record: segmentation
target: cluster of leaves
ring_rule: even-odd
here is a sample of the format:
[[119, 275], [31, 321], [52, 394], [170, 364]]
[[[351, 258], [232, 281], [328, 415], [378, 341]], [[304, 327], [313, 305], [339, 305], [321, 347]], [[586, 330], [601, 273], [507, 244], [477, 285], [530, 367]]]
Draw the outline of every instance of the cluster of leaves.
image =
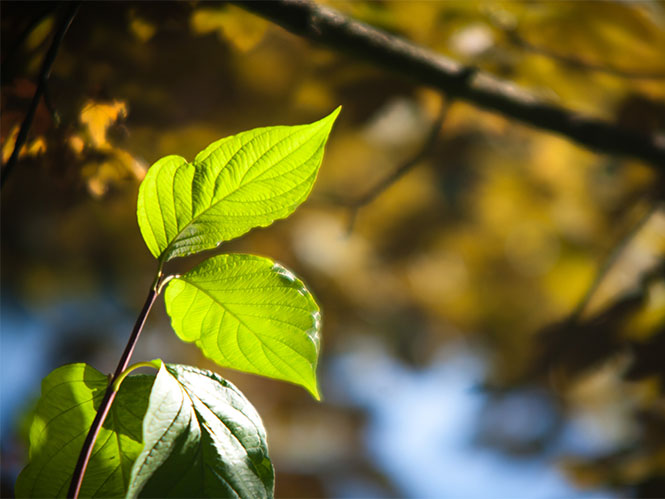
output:
[[[432, 154], [360, 212], [351, 235], [345, 239], [346, 211], [337, 207], [310, 205], [288, 221], [234, 242], [236, 251], [257, 251], [303, 269], [326, 313], [326, 352], [346, 350], [361, 331], [387, 347], [400, 360], [423, 368], [440, 348], [461, 335], [488, 349], [488, 379], [502, 385], [527, 378], [555, 397], [566, 421], [576, 421], [581, 412], [604, 444], [598, 461], [584, 454], [577, 463], [592, 463], [594, 473], [572, 474], [574, 481], [603, 489], [633, 486], [665, 473], [663, 399], [662, 351], [665, 327], [665, 274], [638, 286], [645, 263], [665, 258], [662, 209], [651, 218], [598, 289], [585, 317], [574, 323], [565, 319], [583, 298], [602, 259], [640, 217], [662, 184], [647, 166], [629, 159], [591, 154], [554, 135], [539, 133], [458, 101], [452, 106]], [[39, 104], [25, 154], [3, 196], [2, 283], [5, 305], [13, 298], [36, 318], [70, 300], [98, 300], [117, 319], [133, 302], [150, 262], [140, 254], [142, 243], [133, 227], [135, 190], [145, 168], [135, 175], [133, 163], [178, 151], [190, 158], [205, 144], [261, 120], [298, 122], [343, 102], [348, 126], [338, 131], [318, 183], [318, 192], [359, 195], [418, 147], [439, 107], [440, 96], [385, 72], [307, 43], [228, 4], [172, 3], [83, 4], [63, 43], [49, 79], [49, 96], [63, 123], [57, 128], [46, 106]], [[561, 106], [616, 121], [638, 132], [664, 131], [665, 73], [665, 31], [654, 3], [603, 3], [371, 2], [334, 2], [334, 8], [557, 101]], [[348, 463], [361, 459], [375, 473], [376, 461], [357, 452], [364, 442], [356, 409], [294, 404], [291, 387], [278, 384], [262, 395], [275, 410], [261, 413], [271, 428], [272, 459], [288, 456], [292, 470], [278, 477], [278, 495], [325, 496], [327, 484], [345, 481]], [[25, 84], [35, 77], [57, 18], [47, 17], [16, 55], [13, 73], [4, 56], [42, 3], [3, 4], [2, 136], [8, 150], [35, 89]], [[50, 366], [105, 354], [114, 327], [111, 320], [93, 322], [97, 335], [77, 336], [92, 329], [85, 319], [76, 324], [47, 316], [46, 335], [58, 341], [40, 343], [41, 365]], [[194, 349], [181, 349], [164, 356], [181, 363], [198, 365]], [[512, 453], [516, 442], [503, 436], [495, 446]], [[2, 457], [8, 464], [17, 450], [5, 446]], [[628, 370], [621, 361], [627, 353], [633, 360]], [[622, 295], [635, 283], [638, 295]], [[376, 485], [376, 475], [357, 471]], [[536, 365], [541, 376], [523, 374]], [[533, 334], [550, 322], [545, 335]], [[280, 438], [297, 430], [299, 438]], [[12, 335], [8, 320], [2, 334]], [[15, 337], [29, 337], [16, 327]], [[646, 495], [633, 488], [627, 495]]]
[[[320, 345], [320, 316], [318, 306], [301, 281], [285, 268], [266, 258], [240, 254], [215, 255], [183, 275], [161, 276], [164, 263], [176, 257], [196, 254], [291, 214], [309, 195], [321, 164], [325, 144], [339, 110], [310, 125], [259, 128], [214, 142], [190, 162], [176, 155], [159, 159], [150, 169], [139, 190], [137, 214], [143, 239], [160, 265], [153, 291], [164, 291], [165, 303], [175, 331], [182, 340], [195, 343], [210, 359], [223, 366], [303, 385], [318, 400], [316, 369]], [[233, 385], [210, 371], [156, 361], [135, 364], [110, 381], [117, 396], [95, 445], [80, 493], [86, 497], [144, 496], [155, 497], [267, 497], [273, 494], [274, 474], [267, 447], [265, 429], [255, 409]], [[57, 369], [44, 378], [41, 397], [30, 430], [30, 461], [19, 477], [15, 490], [20, 497], [58, 497], [66, 494], [81, 447], [110, 382], [107, 377], [87, 364], [70, 364]], [[159, 369], [156, 375], [127, 376], [133, 369], [149, 366]]]

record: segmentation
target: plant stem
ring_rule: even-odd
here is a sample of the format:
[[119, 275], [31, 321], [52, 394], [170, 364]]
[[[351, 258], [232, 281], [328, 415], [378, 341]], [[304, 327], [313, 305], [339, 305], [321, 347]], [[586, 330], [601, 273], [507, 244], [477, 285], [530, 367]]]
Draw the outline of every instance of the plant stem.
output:
[[135, 323], [127, 344], [104, 395], [83, 445], [73, 475], [67, 497], [76, 499], [80, 491], [84, 475], [97, 437], [117, 393], [114, 389], [114, 383], [127, 368], [132, 354], [151, 308], [159, 292], [162, 274], [160, 269], [140, 313]]
[[512, 82], [501, 80], [488, 73], [460, 63], [428, 49], [351, 18], [332, 8], [311, 0], [286, 0], [252, 1], [231, 0], [234, 5], [260, 16], [303, 38], [367, 61], [404, 76], [419, 84], [435, 88], [453, 98], [464, 100], [474, 106], [520, 121], [529, 126], [556, 133], [594, 151], [609, 154], [630, 156], [644, 160], [661, 172], [665, 170], [665, 146], [655, 133], [641, 134], [608, 121], [583, 115], [533, 95]]
[[154, 359], [156, 360], [145, 362], [140, 362], [136, 363], [124, 370], [120, 376], [118, 376], [112, 384], [112, 389], [114, 392], [118, 392], [121, 384], [128, 375], [133, 371], [139, 368], [146, 367], [158, 370], [161, 368], [162, 362], [160, 359]]

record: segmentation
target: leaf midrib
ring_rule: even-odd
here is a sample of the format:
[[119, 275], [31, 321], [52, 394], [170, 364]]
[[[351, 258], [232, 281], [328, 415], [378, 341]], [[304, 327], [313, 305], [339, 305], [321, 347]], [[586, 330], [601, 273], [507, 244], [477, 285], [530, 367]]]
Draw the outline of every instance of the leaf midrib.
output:
[[[225, 200], [246, 185], [241, 183], [249, 171], [258, 161], [280, 144], [290, 138], [298, 132], [297, 126], [290, 133], [274, 144], [268, 149], [248, 167], [237, 186], [228, 192], [221, 198], [211, 204], [190, 220], [171, 240], [159, 258], [160, 262], [168, 260], [173, 246], [184, 231], [193, 225], [199, 218]], [[215, 183], [222, 172], [238, 154], [248, 144], [262, 136], [270, 133], [271, 129], [266, 129], [263, 133], [259, 134], [254, 137], [246, 144], [243, 144], [228, 160], [220, 169], [215, 178]], [[192, 199], [191, 205], [194, 210], [193, 188], [196, 171], [196, 166], [200, 164], [210, 156], [212, 152], [202, 160], [191, 163], [195, 169], [195, 173], [192, 177], [191, 185]], [[308, 162], [321, 148], [317, 148], [313, 154], [303, 163]], [[288, 153], [286, 157], [292, 154], [303, 146], [304, 142], [298, 148]], [[318, 131], [317, 129], [308, 140], [315, 136]], [[260, 175], [266, 172], [262, 172]]]
[[[189, 399], [198, 424], [199, 424], [199, 430], [205, 427], [209, 435], [216, 435], [208, 425], [203, 416], [199, 413], [192, 397], [193, 394], [201, 404], [207, 408], [214, 416], [218, 418], [241, 447], [246, 452], [246, 448], [240, 439], [235, 435], [224, 421], [202, 400], [194, 392], [190, 393], [186, 386], [175, 376], [173, 377], [181, 387], [181, 389]], [[238, 497], [243, 497], [229, 481], [222, 477], [221, 478], [225, 481]], [[202, 443], [203, 439], [201, 436], [198, 443], [199, 448], [198, 451], [203, 456], [203, 452]], [[203, 458], [202, 460], [202, 473], [204, 466], [207, 466], [214, 470], [214, 469], [207, 464]], [[205, 487], [204, 477], [202, 477], [202, 482]], [[216, 472], [215, 475], [220, 476]]]
[[[179, 280], [191, 285], [197, 290], [209, 297], [212, 301], [216, 303], [230, 315], [240, 324], [253, 334], [262, 346], [263, 348], [267, 348], [274, 355], [278, 358], [281, 356], [271, 348], [266, 342], [261, 340], [261, 336], [251, 328], [237, 315], [215, 297], [206, 291], [190, 281], [186, 280], [184, 276], [179, 278]], [[294, 352], [299, 357], [305, 360], [310, 367], [314, 367], [312, 363], [303, 355], [291, 346], [277, 338], [272, 337], [270, 338], [282, 344]], [[305, 386], [309, 386], [308, 380], [303, 377], [303, 375], [294, 368], [285, 362], [285, 365], [293, 371]], [[282, 372], [282, 370], [278, 369], [270, 359], [266, 356], [268, 360], [278, 372]], [[254, 363], [250, 361], [249, 363], [255, 368]], [[249, 361], [246, 355], [243, 354], [246, 358]], [[260, 372], [260, 368], [256, 370]]]

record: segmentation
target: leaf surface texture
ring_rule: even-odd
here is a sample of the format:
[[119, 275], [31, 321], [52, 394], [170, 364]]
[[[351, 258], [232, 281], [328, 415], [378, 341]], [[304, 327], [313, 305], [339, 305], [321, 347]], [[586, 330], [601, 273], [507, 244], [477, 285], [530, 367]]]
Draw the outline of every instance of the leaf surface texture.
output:
[[320, 346], [320, 315], [318, 307], [303, 283], [286, 269], [266, 258], [241, 254], [229, 254], [210, 258], [189, 272], [170, 281], [165, 290], [166, 309], [172, 320], [172, 325], [178, 336], [185, 341], [196, 343], [204, 354], [222, 366], [291, 382], [303, 386], [318, 398], [315, 372]]
[[[16, 484], [16, 497], [65, 497], [69, 488], [75, 465], [87, 434], [108, 384], [108, 377], [87, 364], [71, 364], [55, 369], [42, 381], [42, 391], [29, 432], [29, 463], [20, 474]], [[147, 402], [154, 376], [129, 376], [123, 382], [97, 439], [82, 484], [80, 497], [122, 497], [127, 489], [133, 464], [142, 449], [142, 420], [147, 408]]]
[[339, 107], [327, 117], [307, 125], [258, 128], [216, 141], [198, 154], [191, 164], [179, 156], [171, 155], [158, 160], [149, 170], [139, 189], [137, 212], [139, 226], [145, 242], [155, 258], [167, 261], [175, 257], [189, 255], [215, 247], [221, 243], [237, 237], [256, 227], [263, 227], [292, 213], [309, 196], [321, 163], [325, 145], [332, 126], [339, 112]]
[[128, 497], [228, 497], [256, 498], [273, 497], [274, 471], [268, 456], [265, 430], [257, 411], [234, 386], [214, 373], [187, 366], [162, 364], [155, 380], [143, 426], [145, 446], [133, 467]]

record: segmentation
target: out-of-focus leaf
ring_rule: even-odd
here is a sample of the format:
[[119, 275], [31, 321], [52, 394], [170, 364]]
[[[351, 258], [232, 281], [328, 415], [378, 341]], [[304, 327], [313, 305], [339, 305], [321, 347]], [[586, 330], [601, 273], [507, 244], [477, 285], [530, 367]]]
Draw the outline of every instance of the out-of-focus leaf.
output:
[[129, 27], [131, 31], [140, 41], [144, 43], [148, 41], [153, 37], [156, 32], [156, 27], [149, 21], [137, 16], [135, 12], [132, 12]]
[[[43, 136], [38, 136], [33, 140], [24, 144], [19, 152], [19, 158], [24, 158], [27, 156], [37, 156], [46, 152], [47, 147], [46, 142]], [[18, 134], [19, 129], [18, 125], [12, 128], [3, 144], [2, 143], [1, 153], [3, 164], [7, 161], [13, 152]]]
[[202, 34], [216, 32], [220, 39], [227, 41], [243, 52], [250, 50], [262, 40], [268, 25], [266, 21], [231, 5], [227, 5], [220, 8], [212, 8], [206, 7], [197, 9], [192, 13], [191, 24], [195, 32]]
[[81, 123], [87, 126], [91, 140], [94, 146], [99, 147], [108, 145], [107, 136], [107, 131], [109, 127], [119, 119], [126, 117], [127, 113], [127, 108], [125, 103], [117, 100], [110, 103], [95, 102], [89, 101], [81, 111], [80, 118]]
[[621, 336], [622, 327], [635, 312], [644, 304], [644, 292], [638, 292], [627, 295], [599, 313], [586, 320], [572, 319], [548, 326], [540, 332], [540, 351], [533, 361], [529, 376], [537, 377], [555, 369], [573, 377], [578, 376], [596, 366], [627, 346], [627, 342]]

